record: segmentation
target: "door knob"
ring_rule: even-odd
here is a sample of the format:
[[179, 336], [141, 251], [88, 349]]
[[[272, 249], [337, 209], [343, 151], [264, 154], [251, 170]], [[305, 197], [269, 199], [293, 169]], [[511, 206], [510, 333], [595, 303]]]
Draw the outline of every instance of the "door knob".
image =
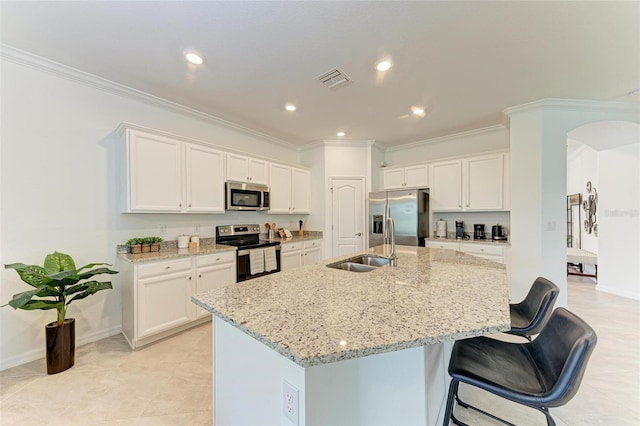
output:
[[354, 234], [357, 236], [362, 236], [362, 232], [358, 232], [360, 233]]

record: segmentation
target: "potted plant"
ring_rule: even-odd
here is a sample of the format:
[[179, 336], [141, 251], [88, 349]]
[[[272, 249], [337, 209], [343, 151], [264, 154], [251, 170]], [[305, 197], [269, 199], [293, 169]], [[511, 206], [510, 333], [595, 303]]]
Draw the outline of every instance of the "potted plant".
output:
[[66, 318], [67, 306], [77, 300], [83, 299], [99, 291], [112, 288], [111, 282], [85, 281], [96, 275], [119, 273], [105, 267], [95, 267], [110, 264], [102, 263], [92, 263], [77, 269], [73, 257], [63, 253], [56, 252], [46, 255], [43, 266], [16, 263], [5, 265], [5, 269], [14, 269], [23, 281], [35, 289], [16, 294], [7, 304], [15, 309], [32, 310], [42, 310], [57, 309], [57, 320], [46, 325], [46, 357], [48, 374], [55, 374], [66, 370], [74, 365], [75, 357], [75, 318]]
[[142, 252], [142, 248], [141, 239], [139, 238], [132, 238], [128, 240], [127, 239], [126, 245], [130, 246], [129, 247], [129, 252], [132, 254], [137, 254]]
[[144, 238], [140, 238], [140, 240], [142, 247], [142, 253], [146, 253], [150, 252], [151, 239], [150, 238], [152, 237], [142, 237]]
[[160, 251], [160, 244], [163, 240], [162, 238], [158, 237], [149, 237], [150, 245], [151, 243], [150, 250], [152, 252], [156, 252]]

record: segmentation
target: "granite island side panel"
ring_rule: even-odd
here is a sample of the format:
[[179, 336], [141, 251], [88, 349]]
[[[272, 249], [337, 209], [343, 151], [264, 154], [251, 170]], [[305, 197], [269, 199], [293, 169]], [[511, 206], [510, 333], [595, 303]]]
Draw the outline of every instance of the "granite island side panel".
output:
[[[509, 299], [505, 265], [452, 250], [397, 246], [398, 266], [394, 268], [387, 265], [365, 274], [327, 268], [326, 264], [356, 255], [355, 253], [318, 264], [266, 276], [200, 294], [191, 298], [195, 303], [299, 365], [307, 367], [480, 335], [505, 331], [510, 328]], [[359, 253], [381, 254], [385, 247], [379, 246]]]

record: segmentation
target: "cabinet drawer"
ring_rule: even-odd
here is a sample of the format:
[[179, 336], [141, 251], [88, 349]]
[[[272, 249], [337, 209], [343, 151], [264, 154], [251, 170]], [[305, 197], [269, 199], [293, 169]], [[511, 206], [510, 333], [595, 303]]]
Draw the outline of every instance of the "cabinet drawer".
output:
[[191, 258], [184, 258], [168, 261], [156, 262], [139, 265], [137, 268], [137, 274], [138, 278], [142, 278], [162, 274], [191, 269]]
[[486, 245], [476, 244], [467, 244], [461, 243], [461, 251], [468, 253], [484, 255], [503, 256], [504, 252], [503, 247]]
[[302, 249], [304, 244], [301, 242], [295, 242], [297, 243], [293, 243], [281, 244], [281, 253], [285, 253]]
[[459, 250], [459, 243], [455, 242], [450, 242], [430, 241], [426, 241], [426, 246], [430, 248], [438, 248], [455, 250]]
[[322, 240], [313, 240], [309, 241], [305, 241], [304, 244], [304, 248], [313, 248], [320, 247], [322, 244]]
[[198, 267], [218, 264], [229, 263], [235, 261], [236, 257], [236, 251], [230, 251], [228, 252], [224, 252], [205, 255], [200, 255], [196, 257], [196, 264]]

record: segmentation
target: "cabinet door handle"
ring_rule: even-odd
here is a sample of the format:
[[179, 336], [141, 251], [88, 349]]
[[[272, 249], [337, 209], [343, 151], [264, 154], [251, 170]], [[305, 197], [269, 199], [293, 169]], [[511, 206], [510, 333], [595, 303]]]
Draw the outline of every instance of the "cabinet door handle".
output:
[[191, 208], [191, 204], [188, 204], [188, 207]]
[[169, 270], [171, 267], [170, 266], [166, 266], [165, 269], [165, 270]]
[[358, 232], [360, 233], [355, 234], [355, 236], [362, 236], [362, 232]]
[[193, 277], [189, 276], [189, 280], [192, 280], [192, 278]]
[[183, 204], [179, 203], [179, 207], [182, 207], [182, 205]]
[[197, 276], [200, 278], [202, 278], [202, 275], [200, 274]]
[[216, 261], [219, 261], [220, 259], [221, 258], [216, 258]]

